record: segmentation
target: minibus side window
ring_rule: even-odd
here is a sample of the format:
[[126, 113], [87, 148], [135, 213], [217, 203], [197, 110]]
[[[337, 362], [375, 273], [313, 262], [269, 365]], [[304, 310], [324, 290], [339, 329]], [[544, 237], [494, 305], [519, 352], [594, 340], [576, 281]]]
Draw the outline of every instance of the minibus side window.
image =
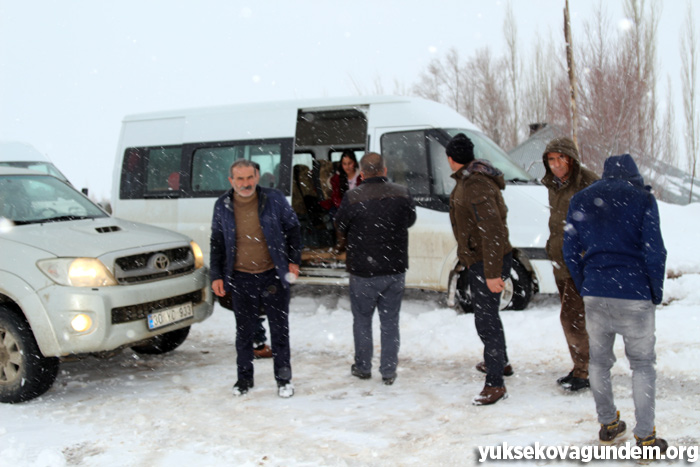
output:
[[181, 156], [181, 147], [176, 147], [164, 148], [153, 148], [149, 150], [146, 173], [146, 190], [149, 192], [174, 191], [178, 191], [180, 186], [179, 179]]
[[144, 189], [144, 178], [145, 180], [144, 168], [147, 150], [139, 148], [127, 148], [122, 163], [120, 182], [120, 199], [138, 199], [143, 197]]
[[388, 172], [388, 178], [394, 182], [408, 187], [413, 196], [425, 196], [430, 194], [430, 187], [425, 132], [421, 131], [386, 133], [381, 137], [381, 150]]
[[180, 190], [180, 168], [182, 149], [180, 145], [172, 147], [129, 148], [125, 150], [121, 172], [120, 199], [142, 199], [152, 193], [158, 195]]
[[278, 188], [280, 184], [281, 143], [272, 144], [244, 144], [232, 146], [226, 146], [199, 148], [194, 151], [192, 162], [192, 186], [193, 192], [209, 192], [214, 191], [223, 192], [231, 188], [228, 180], [228, 172], [232, 163], [238, 159], [246, 159], [256, 163], [260, 166], [260, 186]]

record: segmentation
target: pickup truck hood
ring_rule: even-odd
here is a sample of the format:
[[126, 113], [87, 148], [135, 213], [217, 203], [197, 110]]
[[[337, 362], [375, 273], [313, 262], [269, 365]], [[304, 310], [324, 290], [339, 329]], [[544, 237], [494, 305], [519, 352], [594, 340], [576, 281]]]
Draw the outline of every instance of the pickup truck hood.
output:
[[165, 247], [169, 244], [189, 244], [189, 238], [181, 234], [161, 228], [110, 217], [104, 218], [22, 225], [13, 227], [10, 231], [2, 234], [5, 239], [45, 251], [57, 257], [90, 257], [97, 258], [106, 254], [128, 250], [135, 251], [146, 249], [150, 246], [157, 245], [161, 248]]

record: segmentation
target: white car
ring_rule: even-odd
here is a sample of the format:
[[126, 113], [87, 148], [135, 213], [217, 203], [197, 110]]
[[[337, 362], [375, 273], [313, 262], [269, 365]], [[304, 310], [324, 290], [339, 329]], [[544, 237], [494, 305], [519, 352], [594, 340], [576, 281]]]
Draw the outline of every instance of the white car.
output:
[[114, 218], [62, 180], [48, 174], [17, 168], [0, 167], [0, 402], [20, 402], [34, 398], [48, 391], [56, 378], [61, 357], [90, 354], [106, 354], [128, 347], [138, 352], [156, 354], [174, 350], [185, 340], [192, 324], [207, 319], [213, 311], [213, 300], [208, 275], [199, 246], [184, 235], [160, 228]]
[[67, 182], [67, 179], [49, 159], [49, 158], [27, 143], [11, 141], [0, 141], [0, 166], [24, 168], [41, 172], [47, 173], [63, 180]]

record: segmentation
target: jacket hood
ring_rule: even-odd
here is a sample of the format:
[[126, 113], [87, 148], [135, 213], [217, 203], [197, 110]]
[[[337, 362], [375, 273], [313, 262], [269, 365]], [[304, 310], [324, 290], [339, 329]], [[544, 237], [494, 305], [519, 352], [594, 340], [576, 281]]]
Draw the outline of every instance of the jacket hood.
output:
[[547, 160], [548, 154], [552, 152], [559, 153], [569, 156], [572, 160], [572, 172], [569, 179], [577, 179], [580, 172], [580, 168], [581, 164], [578, 150], [572, 139], [568, 137], [558, 137], [550, 141], [546, 147], [542, 155], [542, 159], [545, 170], [545, 175], [542, 180], [542, 183], [549, 187], [550, 185], [554, 183], [554, 174], [552, 173]]
[[644, 181], [634, 160], [630, 154], [622, 154], [624, 155], [611, 156], [606, 159], [604, 164], [603, 179], [617, 179], [626, 180], [635, 185], [640, 187], [644, 187]]
[[476, 159], [453, 174], [452, 177], [458, 180], [468, 177], [473, 174], [480, 174], [492, 179], [501, 190], [504, 190], [506, 185], [504, 175], [501, 171], [493, 166], [490, 161], [483, 159]]

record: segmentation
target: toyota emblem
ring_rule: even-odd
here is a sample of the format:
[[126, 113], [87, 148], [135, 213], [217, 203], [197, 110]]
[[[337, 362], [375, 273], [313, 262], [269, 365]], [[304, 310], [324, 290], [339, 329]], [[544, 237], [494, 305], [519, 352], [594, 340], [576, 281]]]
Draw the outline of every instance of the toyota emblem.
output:
[[157, 269], [162, 270], [167, 270], [170, 264], [170, 261], [167, 255], [160, 253], [156, 255], [155, 255], [152, 261], [153, 266]]

